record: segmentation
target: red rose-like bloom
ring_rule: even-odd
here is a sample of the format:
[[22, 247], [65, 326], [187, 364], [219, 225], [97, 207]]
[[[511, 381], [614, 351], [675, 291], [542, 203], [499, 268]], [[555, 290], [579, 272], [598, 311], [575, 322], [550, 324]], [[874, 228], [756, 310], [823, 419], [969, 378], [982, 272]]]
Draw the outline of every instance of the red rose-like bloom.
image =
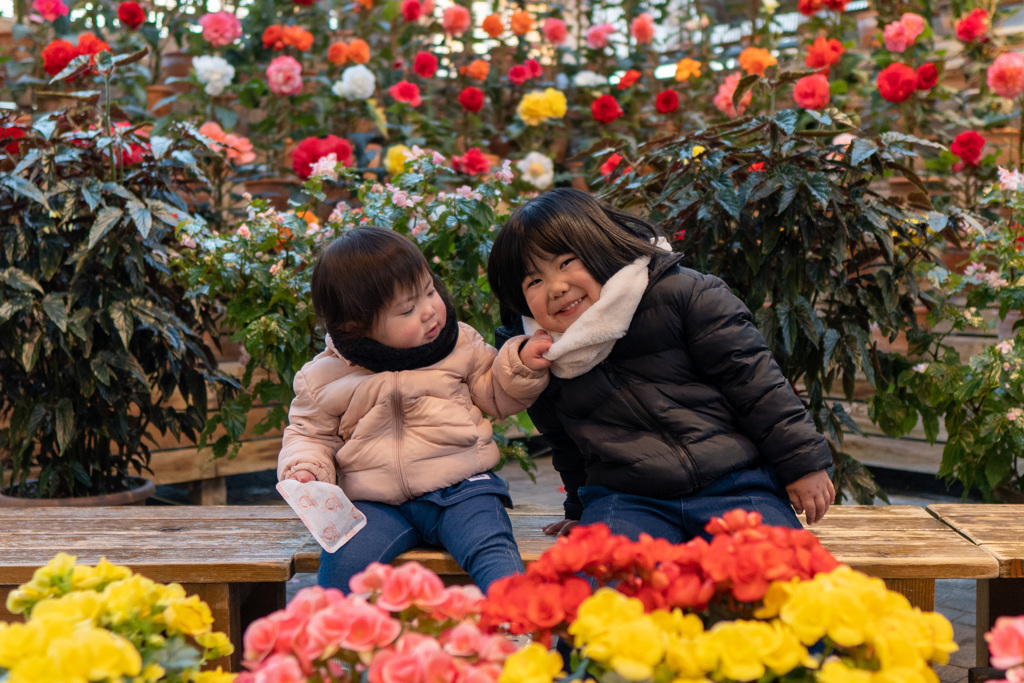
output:
[[821, 73], [801, 78], [795, 83], [793, 92], [794, 100], [800, 107], [810, 110], [819, 110], [827, 106], [830, 100], [830, 87], [827, 78]]
[[982, 152], [986, 141], [981, 135], [974, 131], [967, 131], [958, 135], [954, 140], [950, 147], [950, 151], [961, 159], [966, 164], [974, 167], [978, 166], [982, 157]]
[[983, 37], [987, 31], [989, 22], [989, 16], [987, 10], [979, 8], [972, 11], [960, 19], [955, 28], [958, 39], [962, 42], [969, 43]]
[[83, 32], [78, 40], [78, 50], [80, 54], [96, 55], [101, 52], [111, 50], [108, 43], [100, 39], [90, 32]]
[[677, 110], [679, 103], [678, 93], [673, 90], [667, 90], [657, 94], [655, 101], [655, 105], [658, 112], [663, 113], [669, 113]]
[[515, 85], [520, 85], [530, 79], [529, 69], [523, 65], [516, 65], [511, 67], [508, 74], [509, 80]]
[[118, 18], [122, 25], [131, 30], [136, 30], [146, 22], [146, 11], [136, 2], [129, 0], [120, 4], [118, 8]]
[[412, 68], [414, 73], [425, 79], [433, 78], [438, 68], [438, 60], [436, 56], [429, 52], [421, 51], [416, 54]]
[[396, 101], [406, 103], [413, 107], [419, 106], [422, 102], [418, 86], [408, 81], [402, 80], [389, 88], [389, 92]]
[[[4, 127], [0, 129], [0, 140], [7, 139], [11, 139], [16, 140], [25, 137], [26, 133], [23, 129], [16, 127]], [[17, 141], [5, 144], [3, 148], [9, 155], [15, 155], [19, 153], [20, 149], [20, 145]]]
[[301, 179], [305, 180], [309, 178], [311, 173], [311, 166], [324, 157], [332, 153], [336, 154], [336, 158], [346, 166], [353, 166], [352, 147], [346, 139], [331, 135], [324, 138], [309, 137], [301, 141], [292, 153], [293, 170]]
[[765, 169], [765, 162], [757, 162], [752, 164], [748, 167], [748, 171], [753, 172], [763, 172]]
[[291, 1], [295, 4], [306, 6], [312, 5], [315, 0], [293, 0]]
[[894, 103], [900, 103], [910, 98], [917, 88], [918, 79], [916, 71], [912, 68], [900, 63], [892, 63], [879, 73], [876, 82], [880, 95], [885, 99]]
[[850, 0], [823, 0], [825, 6], [837, 12], [844, 12], [846, 8], [847, 2]]
[[630, 69], [622, 76], [617, 85], [619, 90], [624, 90], [635, 84], [641, 78], [641, 72], [634, 69]]
[[419, 0], [404, 0], [401, 5], [401, 13], [405, 22], [414, 22], [422, 15], [422, 6]]
[[596, 121], [607, 124], [613, 122], [623, 115], [623, 111], [613, 96], [609, 95], [602, 95], [593, 102], [591, 107], [592, 115]]
[[455, 171], [464, 173], [468, 175], [479, 175], [486, 174], [491, 169], [491, 163], [481, 151], [480, 149], [475, 147], [469, 149], [462, 157], [452, 156], [452, 166]]
[[543, 75], [543, 69], [539, 62], [535, 59], [527, 59], [523, 65], [528, 69], [531, 78], [537, 78]]
[[827, 39], [820, 35], [809, 48], [805, 63], [809, 67], [815, 69], [828, 69], [833, 65], [839, 62], [841, 56], [845, 53], [845, 49], [839, 41], [833, 38]]
[[459, 95], [458, 100], [465, 110], [474, 113], [478, 112], [482, 109], [484, 102], [484, 94], [480, 89], [470, 86], [463, 89]]
[[[601, 175], [609, 175], [614, 171], [622, 160], [621, 154], [612, 153], [600, 168]], [[633, 170], [631, 166], [627, 166], [623, 171], [623, 173], [628, 173]]]
[[798, 11], [806, 16], [810, 16], [817, 12], [822, 7], [822, 0], [798, 0]]
[[58, 39], [49, 43], [43, 50], [41, 54], [45, 72], [51, 76], [59, 73], [76, 57], [80, 54], [77, 47], [67, 41]]
[[283, 28], [279, 25], [270, 25], [264, 30], [262, 37], [262, 44], [265, 49], [283, 50], [285, 47], [283, 40]]
[[938, 80], [938, 71], [935, 63], [925, 63], [917, 68], [917, 90], [929, 90], [937, 84]]

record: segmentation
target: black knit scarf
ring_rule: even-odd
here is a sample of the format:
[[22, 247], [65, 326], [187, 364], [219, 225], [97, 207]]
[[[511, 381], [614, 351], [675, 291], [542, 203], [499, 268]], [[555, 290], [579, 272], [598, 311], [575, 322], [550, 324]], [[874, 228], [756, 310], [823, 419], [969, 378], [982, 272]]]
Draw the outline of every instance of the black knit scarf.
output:
[[447, 357], [454, 349], [459, 335], [458, 322], [452, 304], [446, 300], [445, 305], [447, 316], [446, 324], [435, 340], [422, 345], [407, 349], [399, 349], [385, 345], [367, 337], [353, 339], [330, 333], [332, 341], [344, 358], [373, 372], [400, 371], [420, 368], [432, 365]]

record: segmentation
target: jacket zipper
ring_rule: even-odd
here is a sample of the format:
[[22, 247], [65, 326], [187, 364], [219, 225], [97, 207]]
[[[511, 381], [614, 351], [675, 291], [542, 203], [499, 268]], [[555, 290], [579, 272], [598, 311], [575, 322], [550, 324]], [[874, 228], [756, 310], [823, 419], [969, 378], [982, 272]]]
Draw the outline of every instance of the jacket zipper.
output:
[[406, 499], [412, 499], [412, 495], [408, 485], [401, 456], [401, 445], [403, 437], [404, 417], [399, 382], [399, 372], [394, 372], [394, 388], [392, 396], [392, 409], [394, 421], [394, 459], [400, 487]]
[[701, 483], [696, 467], [690, 455], [686, 449], [668, 430], [664, 428], [643, 402], [636, 396], [628, 385], [620, 379], [617, 372], [605, 362], [601, 366], [606, 376], [615, 388], [621, 392], [632, 409], [651, 431], [658, 433], [666, 444], [674, 448], [681, 463], [695, 485], [699, 487]]

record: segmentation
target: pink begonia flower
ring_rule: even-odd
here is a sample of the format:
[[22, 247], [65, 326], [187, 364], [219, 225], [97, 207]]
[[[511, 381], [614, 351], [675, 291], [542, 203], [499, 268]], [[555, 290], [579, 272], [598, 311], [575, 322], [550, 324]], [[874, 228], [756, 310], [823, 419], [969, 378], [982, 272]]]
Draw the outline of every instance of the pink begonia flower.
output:
[[987, 84], [996, 94], [1009, 99], [1015, 99], [1024, 92], [1024, 56], [1014, 52], [1009, 52], [997, 57], [987, 70]]
[[1001, 669], [1009, 669], [1024, 663], [1024, 615], [1015, 617], [1001, 617], [997, 618], [992, 630], [985, 634], [985, 639], [988, 644], [991, 657], [992, 666]]
[[[350, 579], [349, 586], [354, 593], [372, 593], [380, 590], [394, 571], [391, 565], [378, 562], [373, 562], [363, 571], [355, 575]], [[381, 194], [385, 189], [378, 184], [374, 184], [370, 191], [375, 194]]]
[[908, 12], [903, 14], [900, 19], [900, 23], [904, 26], [906, 33], [908, 44], [913, 44], [919, 36], [923, 33], [925, 26], [925, 21], [923, 17], [917, 14]]
[[502, 662], [511, 654], [516, 651], [517, 647], [512, 641], [502, 634], [495, 634], [483, 639], [480, 645], [479, 659], [492, 662]]
[[502, 667], [492, 663], [488, 663], [474, 666], [472, 665], [467, 666], [463, 679], [464, 683], [496, 683], [502, 672]]
[[67, 16], [69, 12], [69, 8], [60, 0], [34, 0], [32, 6], [34, 11], [38, 13], [46, 21], [52, 22], [62, 16]]
[[180, 243], [183, 247], [188, 248], [196, 248], [197, 244], [196, 240], [191, 236], [187, 235], [180, 239]]
[[446, 32], [450, 35], [457, 36], [462, 34], [471, 25], [471, 16], [468, 9], [460, 5], [452, 5], [444, 10], [442, 17], [442, 24]]
[[568, 34], [567, 27], [564, 21], [553, 17], [548, 17], [544, 22], [542, 26], [542, 30], [545, 40], [554, 45], [558, 45], [564, 42]]
[[443, 645], [444, 650], [453, 656], [466, 657], [472, 657], [479, 653], [483, 636], [476, 624], [470, 621], [464, 621], [442, 635]]
[[278, 95], [285, 96], [295, 95], [302, 89], [303, 83], [301, 75], [301, 64], [291, 56], [280, 56], [272, 60], [266, 71], [269, 86], [272, 92]]
[[434, 0], [423, 0], [421, 3], [421, 16], [426, 17], [430, 17], [433, 13], [435, 8], [435, 4]]
[[236, 232], [237, 236], [243, 239], [249, 239], [251, 236], [251, 232], [247, 225], [241, 225]]
[[445, 589], [445, 599], [437, 608], [437, 612], [449, 618], [456, 620], [461, 620], [470, 615], [479, 614], [484, 597], [481, 591], [475, 586], [470, 585], [466, 586], [450, 586]]
[[738, 112], [734, 107], [732, 98], [742, 76], [738, 71], [726, 77], [725, 81], [720, 85], [717, 93], [713, 100], [713, 104], [723, 113], [732, 118], [742, 115], [747, 105], [749, 105], [752, 99], [752, 93], [748, 90], [741, 99]]
[[433, 150], [432, 155], [432, 162], [436, 165], [441, 165], [446, 161], [445, 157], [438, 152]]
[[254, 683], [306, 683], [307, 678], [303, 673], [299, 663], [294, 657], [283, 654], [276, 654], [266, 660], [253, 675]]
[[443, 583], [437, 575], [416, 563], [405, 563], [394, 571], [383, 587], [376, 604], [383, 609], [394, 612], [400, 612], [414, 604], [427, 609], [441, 605], [446, 597]]
[[884, 30], [883, 35], [886, 48], [891, 52], [900, 53], [906, 50], [909, 44], [905, 26], [898, 20], [887, 25]]
[[1002, 167], [998, 167], [997, 171], [1000, 188], [1005, 191], [1016, 191], [1024, 182], [1024, 177], [1016, 170], [1011, 171]]
[[592, 49], [602, 49], [608, 45], [608, 37], [615, 32], [615, 28], [610, 23], [604, 23], [591, 27], [586, 34], [586, 41], [588, 46]]
[[655, 36], [655, 26], [653, 18], [649, 13], [645, 12], [634, 18], [631, 24], [631, 32], [638, 44], [645, 44], [650, 42]]
[[232, 44], [242, 35], [242, 27], [237, 17], [226, 11], [207, 14], [201, 17], [199, 22], [202, 27], [202, 37], [211, 45], [215, 47], [222, 47]]
[[504, 160], [502, 167], [499, 171], [495, 172], [495, 176], [499, 181], [507, 184], [512, 182], [514, 175], [511, 169], [511, 160]]

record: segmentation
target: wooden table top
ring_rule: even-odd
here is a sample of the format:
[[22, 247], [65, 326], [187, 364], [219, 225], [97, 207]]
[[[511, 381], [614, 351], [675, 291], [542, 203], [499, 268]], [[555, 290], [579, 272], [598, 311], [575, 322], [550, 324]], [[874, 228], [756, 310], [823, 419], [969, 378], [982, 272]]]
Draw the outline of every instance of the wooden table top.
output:
[[971, 541], [994, 556], [999, 565], [999, 578], [1024, 578], [1024, 506], [1009, 504], [936, 504], [928, 507], [929, 512]]
[[[822, 521], [810, 529], [837, 559], [864, 573], [886, 579], [989, 578], [997, 576], [998, 564], [994, 557], [964, 538], [918, 506], [833, 506]], [[536, 559], [554, 543], [554, 538], [543, 535], [542, 527], [563, 517], [557, 509], [524, 505], [509, 513], [524, 562], [528, 563]], [[440, 550], [418, 549], [402, 555], [402, 559], [418, 561], [439, 574], [457, 574], [462, 572], [448, 554]], [[320, 546], [310, 537], [295, 556], [297, 572], [313, 572], [319, 564]]]
[[293, 556], [309, 535], [301, 520], [286, 506], [127, 506], [106, 508], [9, 508], [0, 513], [0, 585], [17, 585], [30, 580], [35, 569], [45, 564], [59, 551], [77, 556], [79, 564], [94, 564], [102, 557], [115, 564], [124, 565], [157, 582], [200, 583], [220, 583], [285, 581], [293, 577]]

